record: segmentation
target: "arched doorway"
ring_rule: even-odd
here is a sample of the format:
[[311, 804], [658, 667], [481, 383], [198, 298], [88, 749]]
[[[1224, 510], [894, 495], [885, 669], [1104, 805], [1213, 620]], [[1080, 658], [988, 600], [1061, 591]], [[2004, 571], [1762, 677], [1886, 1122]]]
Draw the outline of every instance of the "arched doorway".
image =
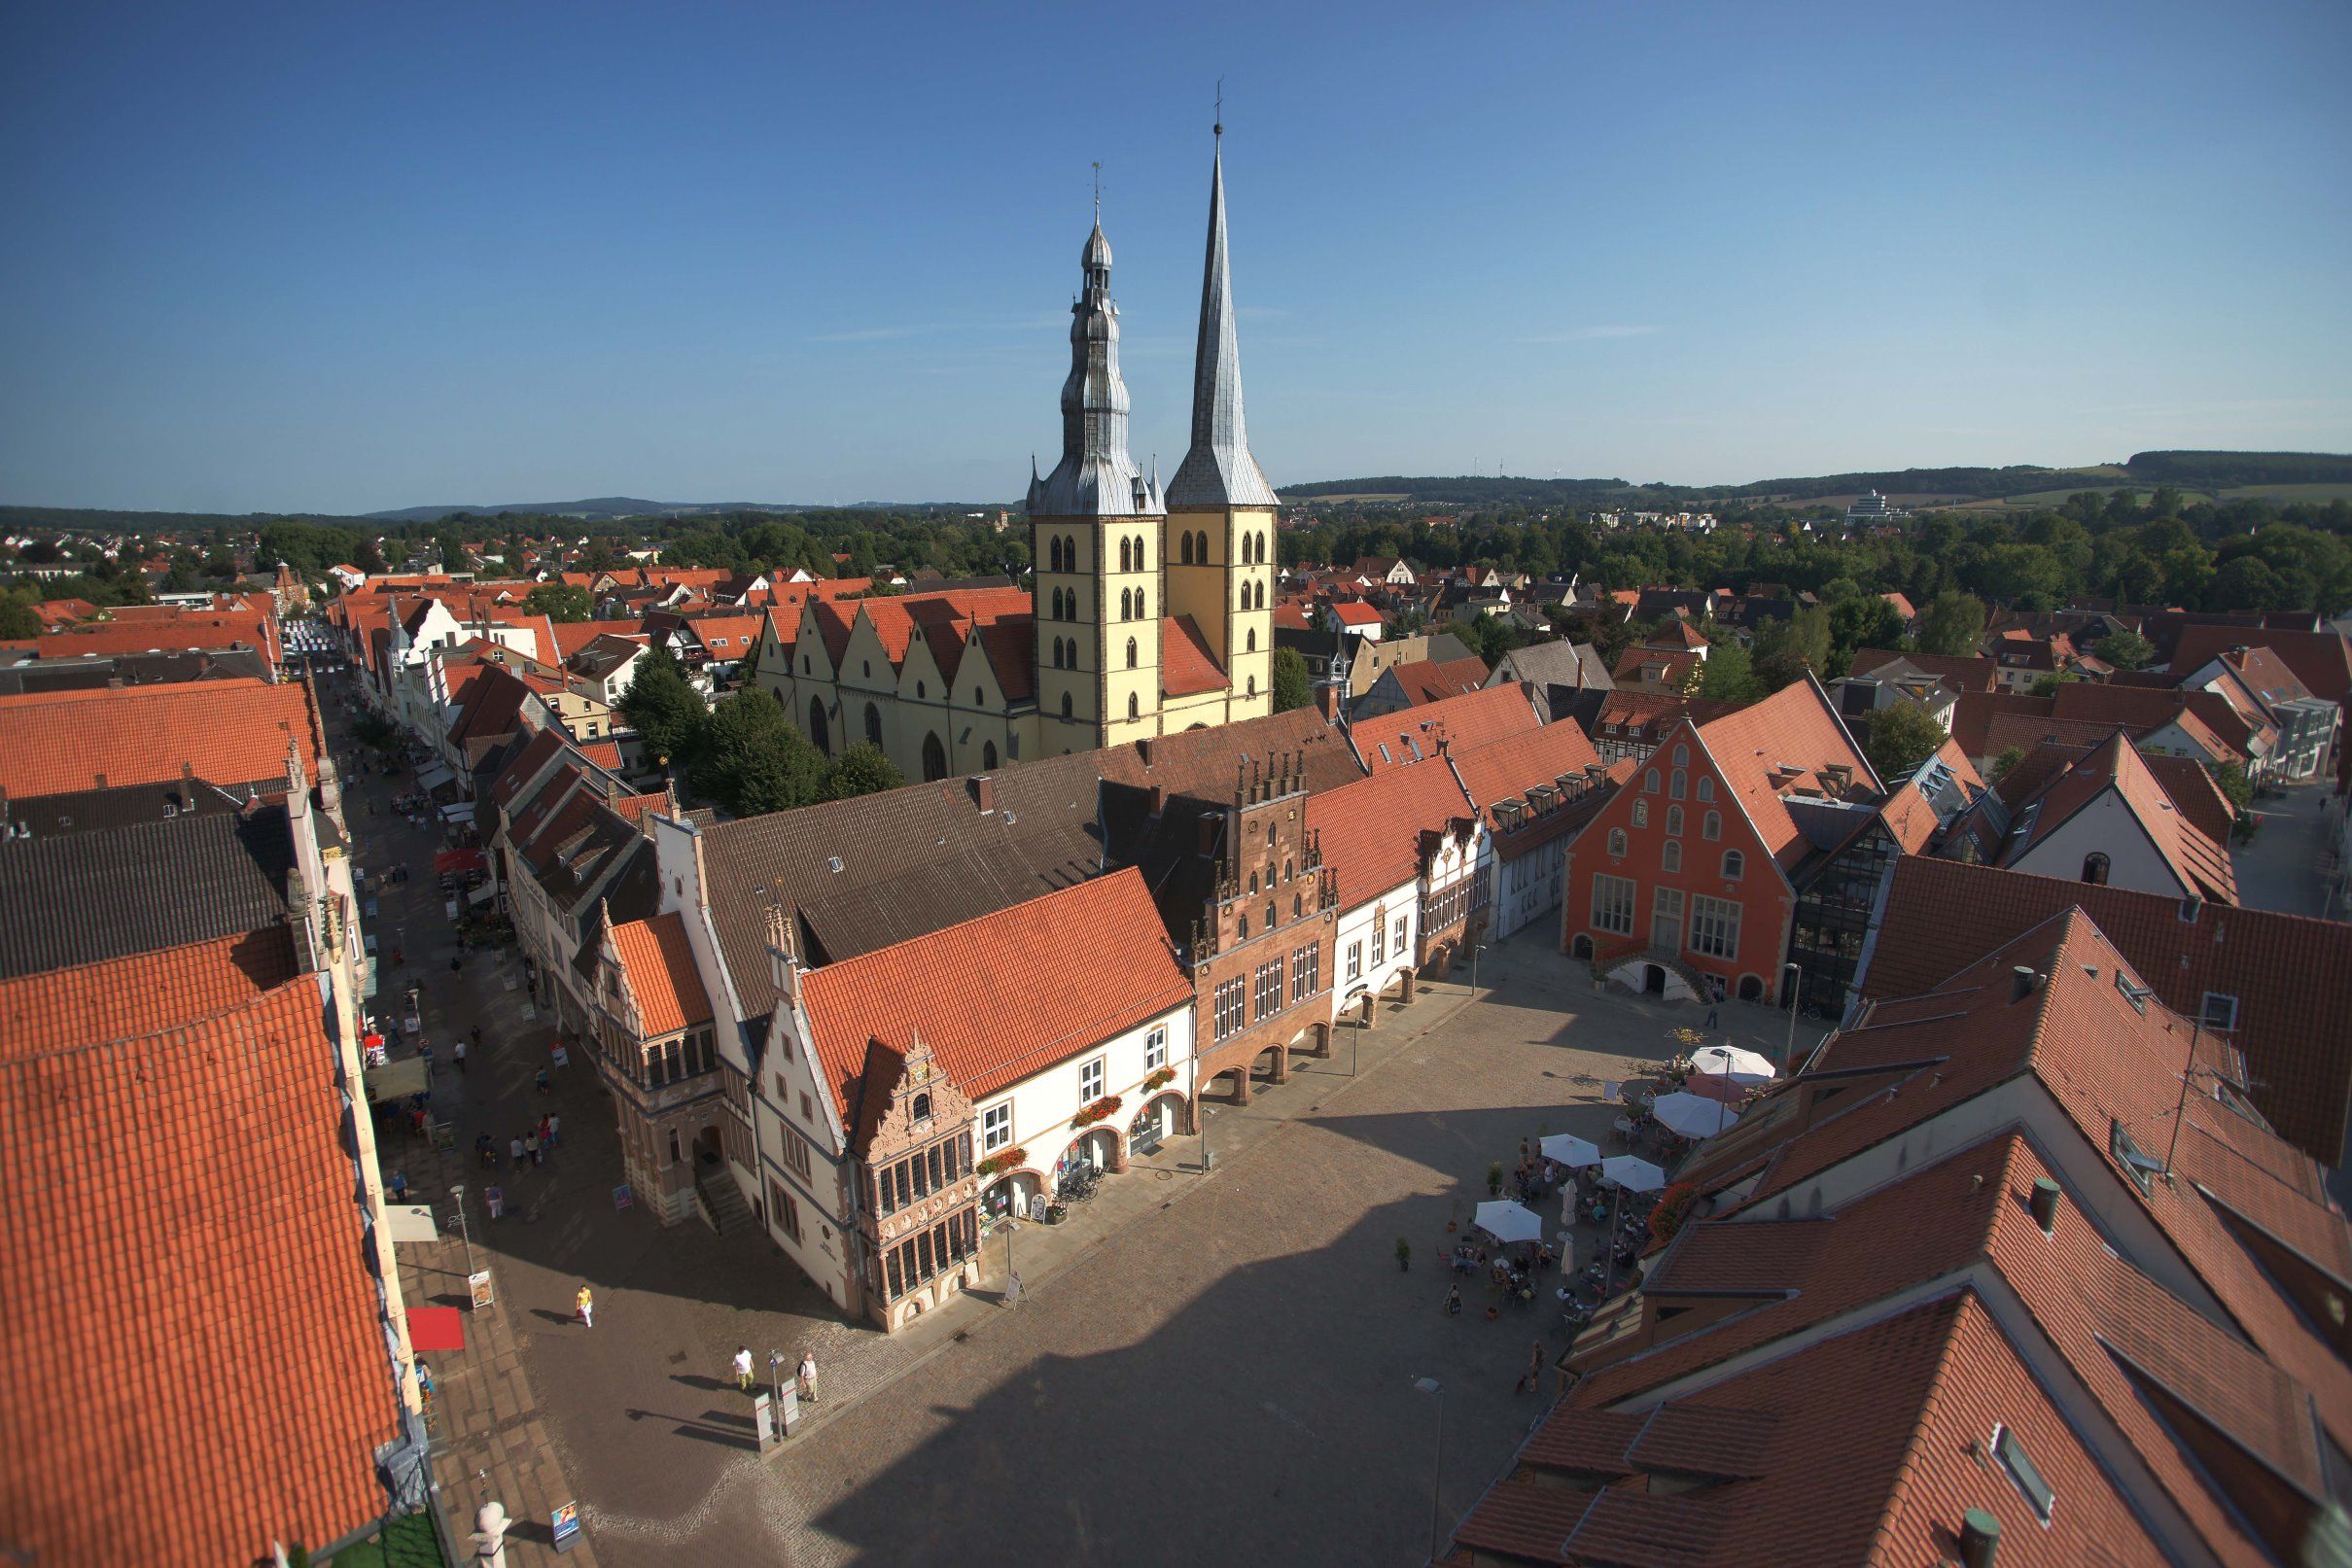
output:
[[1075, 1139], [1070, 1144], [1055, 1167], [1054, 1177], [1057, 1186], [1075, 1172], [1080, 1166], [1091, 1167], [1098, 1174], [1115, 1168], [1117, 1164], [1117, 1134], [1108, 1128], [1096, 1128]]
[[1739, 1001], [1756, 1002], [1763, 1000], [1764, 987], [1762, 978], [1754, 974], [1743, 974], [1738, 978], [1737, 992]]
[[1001, 1218], [1008, 1214], [1027, 1219], [1032, 1214], [1034, 1202], [1040, 1194], [1040, 1177], [1035, 1170], [1021, 1169], [1003, 1175], [988, 1186], [980, 1196], [981, 1212], [990, 1219]]
[[823, 698], [812, 697], [810, 711], [809, 738], [819, 749], [829, 752], [829, 742], [827, 722]]
[[717, 1167], [722, 1160], [720, 1129], [716, 1123], [704, 1126], [695, 1136], [693, 1146], [698, 1166]]
[[1569, 953], [1572, 958], [1589, 960], [1594, 955], [1593, 939], [1587, 934], [1580, 933], [1572, 938]]
[[947, 762], [943, 746], [935, 732], [927, 733], [922, 750], [923, 776], [928, 783], [944, 779], [947, 774]]
[[1643, 990], [1649, 994], [1664, 995], [1667, 989], [1667, 971], [1661, 965], [1652, 963], [1644, 966], [1644, 979]]
[[866, 741], [878, 747], [883, 745], [883, 729], [882, 718], [877, 706], [870, 702], [864, 706], [863, 720]]
[[1152, 1098], [1135, 1117], [1128, 1128], [1128, 1144], [1131, 1154], [1147, 1154], [1155, 1151], [1165, 1137], [1186, 1132], [1185, 1102], [1182, 1094], [1171, 1091]]

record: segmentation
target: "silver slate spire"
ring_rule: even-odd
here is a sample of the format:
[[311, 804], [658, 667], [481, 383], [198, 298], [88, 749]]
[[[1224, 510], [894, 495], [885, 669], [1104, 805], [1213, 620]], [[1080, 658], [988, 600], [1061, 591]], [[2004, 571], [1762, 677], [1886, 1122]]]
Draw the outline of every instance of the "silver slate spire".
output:
[[1031, 517], [1071, 517], [1159, 515], [1164, 510], [1156, 485], [1146, 480], [1127, 450], [1129, 397], [1119, 371], [1117, 311], [1110, 295], [1111, 251], [1100, 226], [1098, 190], [1096, 222], [1082, 253], [1083, 289], [1072, 308], [1072, 366], [1061, 394], [1065, 444], [1058, 466], [1042, 480], [1032, 479], [1026, 506]]
[[1168, 504], [1180, 507], [1277, 506], [1277, 499], [1247, 445], [1228, 255], [1222, 184], [1221, 122], [1216, 126], [1217, 148], [1213, 165], [1204, 287], [1198, 335], [1190, 449], [1168, 487]]

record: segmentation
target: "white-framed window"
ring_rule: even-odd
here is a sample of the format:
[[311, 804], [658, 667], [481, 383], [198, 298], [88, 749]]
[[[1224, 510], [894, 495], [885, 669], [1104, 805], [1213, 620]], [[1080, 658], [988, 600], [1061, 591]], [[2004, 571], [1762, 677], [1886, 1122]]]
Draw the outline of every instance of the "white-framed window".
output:
[[1631, 934], [1632, 927], [1636, 885], [1631, 879], [1597, 874], [1594, 880], [1592, 923], [1597, 929], [1620, 935]]
[[1632, 825], [1637, 828], [1645, 828], [1648, 824], [1648, 807], [1646, 801], [1635, 800], [1632, 810]]
[[1012, 1103], [1008, 1100], [984, 1110], [981, 1115], [982, 1152], [986, 1155], [1010, 1144], [1012, 1139]]
[[1105, 1091], [1106, 1071], [1105, 1059], [1098, 1057], [1080, 1064], [1080, 1098], [1082, 1103], [1089, 1104], [1103, 1097]]
[[1703, 896], [1693, 898], [1689, 939], [1690, 950], [1706, 956], [1729, 958], [1737, 955], [1742, 907], [1736, 901]]
[[2201, 1023], [2204, 1028], [2225, 1031], [2231, 1030], [2236, 1027], [2238, 1004], [2235, 994], [2207, 992], [2202, 996]]
[[1996, 1424], [1992, 1437], [1991, 1450], [2007, 1477], [2028, 1503], [2038, 1521], [2046, 1526], [2051, 1522], [2054, 1505], [2054, 1492], [2026, 1454], [2016, 1433], [2004, 1423]]
[[1219, 1042], [1229, 1037], [1244, 1026], [1247, 983], [1239, 976], [1218, 984], [1213, 993], [1213, 1019], [1214, 1036]]
[[1144, 1045], [1144, 1068], [1147, 1073], [1167, 1065], [1168, 1056], [1167, 1030], [1164, 1026], [1152, 1028], [1147, 1034]]
[[1386, 959], [1386, 923], [1382, 915], [1376, 913], [1371, 933], [1371, 959], [1376, 966]]
[[[1395, 918], [1393, 925], [1393, 946], [1396, 953], [1401, 956], [1408, 950], [1409, 943], [1408, 926], [1408, 917], [1400, 915]], [[1556, 862], [1557, 866], [1565, 862]]]
[[1347, 955], [1346, 979], [1350, 981], [1360, 979], [1363, 971], [1363, 944], [1359, 941], [1349, 944]]

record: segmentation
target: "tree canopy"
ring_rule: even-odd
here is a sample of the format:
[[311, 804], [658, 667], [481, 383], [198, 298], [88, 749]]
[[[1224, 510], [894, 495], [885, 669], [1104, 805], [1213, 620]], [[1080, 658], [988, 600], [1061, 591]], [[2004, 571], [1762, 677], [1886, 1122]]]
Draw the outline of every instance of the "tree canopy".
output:
[[1890, 789], [1907, 779], [1935, 753], [1947, 737], [1942, 727], [1919, 705], [1900, 700], [1871, 715], [1866, 752], [1874, 770]]
[[530, 613], [544, 615], [557, 622], [578, 623], [593, 618], [594, 605], [587, 590], [579, 585], [551, 580], [535, 587], [523, 598], [523, 609]]
[[689, 778], [696, 791], [740, 817], [805, 806], [825, 797], [829, 772], [823, 752], [794, 726], [768, 693], [746, 687], [723, 698], [712, 712], [691, 756]]
[[649, 754], [664, 766], [677, 766], [689, 760], [698, 747], [711, 714], [698, 693], [692, 688], [666, 646], [657, 642], [634, 667], [629, 687], [618, 701], [618, 711], [640, 737]]
[[1275, 649], [1271, 662], [1271, 690], [1273, 711], [1279, 713], [1309, 706], [1313, 699], [1311, 674], [1302, 654], [1296, 648], [1281, 646]]
[[824, 799], [836, 800], [900, 787], [906, 782], [902, 773], [880, 747], [870, 742], [860, 742], [845, 749], [826, 769], [824, 784]]

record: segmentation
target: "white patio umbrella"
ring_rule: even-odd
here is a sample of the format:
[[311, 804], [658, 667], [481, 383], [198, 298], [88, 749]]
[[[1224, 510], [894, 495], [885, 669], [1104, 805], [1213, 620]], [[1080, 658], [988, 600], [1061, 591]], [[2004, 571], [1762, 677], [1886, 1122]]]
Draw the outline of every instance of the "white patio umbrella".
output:
[[1632, 1155], [1609, 1157], [1601, 1163], [1603, 1179], [1624, 1190], [1635, 1192], [1647, 1192], [1662, 1189], [1666, 1184], [1665, 1172], [1655, 1164]]
[[1738, 1112], [1733, 1107], [1715, 1099], [1685, 1092], [1676, 1092], [1659, 1097], [1651, 1110], [1660, 1123], [1680, 1135], [1693, 1138], [1705, 1138], [1720, 1132], [1738, 1120]]
[[1731, 1045], [1710, 1045], [1696, 1051], [1692, 1057], [1693, 1071], [1743, 1083], [1761, 1083], [1773, 1079], [1777, 1073], [1768, 1059], [1756, 1052]]
[[1596, 1144], [1576, 1136], [1562, 1133], [1545, 1136], [1540, 1141], [1540, 1151], [1546, 1158], [1571, 1169], [1600, 1164], [1604, 1156]]
[[1508, 1200], [1481, 1202], [1476, 1206], [1474, 1224], [1500, 1241], [1507, 1243], [1537, 1240], [1542, 1233], [1542, 1222], [1538, 1216], [1519, 1203]]

